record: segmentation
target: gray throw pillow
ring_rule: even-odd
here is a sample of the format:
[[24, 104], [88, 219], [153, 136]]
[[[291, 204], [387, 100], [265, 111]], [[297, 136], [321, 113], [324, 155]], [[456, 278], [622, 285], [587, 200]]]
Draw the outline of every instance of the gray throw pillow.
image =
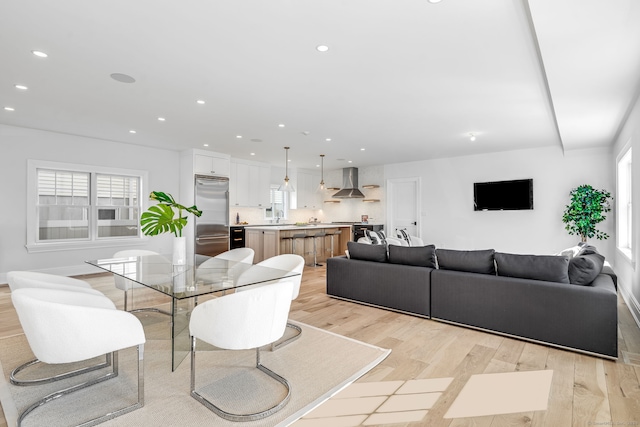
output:
[[366, 244], [348, 241], [347, 243], [350, 259], [354, 259], [361, 260], [379, 262], [387, 262], [387, 249], [385, 245], [378, 245]]
[[604, 264], [605, 257], [597, 253], [592, 253], [584, 255], [579, 255], [569, 260], [568, 270], [569, 280], [571, 284], [580, 285], [590, 285], [602, 271]]
[[502, 253], [496, 252], [495, 257], [497, 268], [497, 275], [502, 276], [513, 277], [553, 282], [562, 283], [570, 283], [568, 273], [569, 258], [564, 256], [546, 255], [526, 255]]
[[480, 250], [462, 250], [436, 249], [436, 255], [438, 268], [445, 270], [452, 270], [484, 274], [490, 274], [495, 275], [494, 258], [494, 249]]
[[595, 246], [593, 246], [587, 243], [581, 243], [580, 245], [580, 249], [579, 251], [575, 256], [587, 255], [592, 254], [599, 254]]
[[389, 263], [436, 268], [436, 263], [435, 246], [431, 245], [419, 247], [411, 247], [405, 246], [389, 245], [388, 249]]

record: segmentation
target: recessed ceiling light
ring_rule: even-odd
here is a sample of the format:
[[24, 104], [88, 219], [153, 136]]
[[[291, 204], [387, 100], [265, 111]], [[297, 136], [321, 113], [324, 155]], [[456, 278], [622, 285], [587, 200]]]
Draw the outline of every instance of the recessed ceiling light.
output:
[[28, 87], [24, 85], [17, 84], [13, 86], [16, 87], [14, 88], [21, 90], [27, 90], [28, 88]]
[[255, 156], [255, 153], [253, 152], [249, 154], [252, 156]]
[[283, 124], [279, 124], [278, 127], [283, 128], [286, 126]]
[[435, 4], [440, 2], [442, 0], [428, 0], [429, 3]]
[[333, 140], [330, 138], [326, 138], [325, 140], [326, 142], [330, 142]]
[[203, 100], [197, 100], [196, 102], [199, 104], [203, 105], [204, 103], [205, 105], [205, 101]]
[[242, 139], [242, 135], [236, 135], [237, 140], [238, 139]]
[[138, 133], [134, 130], [129, 130], [129, 133], [134, 134]]
[[365, 151], [365, 148], [361, 148], [360, 151]]
[[48, 54], [45, 53], [41, 51], [35, 50], [31, 50], [32, 54], [39, 57], [44, 58], [48, 57]]
[[156, 120], [163, 122], [166, 120], [164, 117], [158, 117], [158, 119]]
[[348, 163], [352, 163], [352, 160], [349, 160]]
[[3, 108], [5, 109], [3, 110], [10, 111], [14, 111], [16, 110], [12, 107], [7, 106]]
[[317, 47], [316, 45], [316, 50], [320, 52], [327, 52], [329, 49], [329, 47], [325, 45], [318, 45]]
[[113, 73], [109, 75], [112, 79], [122, 83], [133, 83], [137, 80], [131, 76], [126, 74], [120, 73]]
[[472, 142], [476, 140], [476, 135], [473, 133], [469, 133], [470, 141], [472, 141]]
[[205, 144], [207, 143], [203, 144], [204, 147], [208, 147], [209, 145], [210, 144]]

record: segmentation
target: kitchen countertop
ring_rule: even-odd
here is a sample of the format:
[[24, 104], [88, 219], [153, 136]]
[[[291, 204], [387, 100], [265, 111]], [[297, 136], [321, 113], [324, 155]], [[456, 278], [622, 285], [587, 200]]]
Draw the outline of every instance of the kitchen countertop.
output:
[[245, 226], [253, 229], [276, 230], [284, 231], [293, 230], [318, 229], [340, 228], [351, 227], [351, 225], [347, 224], [318, 223], [318, 224], [299, 225], [291, 224], [284, 224], [278, 225], [274, 224], [266, 225], [249, 225]]

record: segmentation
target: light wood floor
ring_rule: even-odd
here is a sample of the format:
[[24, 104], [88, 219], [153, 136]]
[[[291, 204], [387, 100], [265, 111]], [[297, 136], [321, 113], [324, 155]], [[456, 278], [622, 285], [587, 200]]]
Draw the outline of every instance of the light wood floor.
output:
[[[466, 426], [547, 426], [551, 427], [580, 426], [640, 426], [640, 332], [624, 302], [619, 297], [619, 340], [620, 356], [617, 361], [612, 361], [530, 343], [442, 323], [330, 298], [325, 293], [325, 267], [305, 268], [300, 296], [293, 303], [290, 318], [346, 336], [393, 350], [387, 359], [357, 382], [362, 382], [453, 377], [452, 383], [420, 423], [392, 424], [396, 427], [435, 426], [461, 427]], [[554, 369], [548, 410], [535, 412], [457, 419], [442, 419], [445, 413], [471, 375], [478, 374], [536, 370]], [[8, 287], [0, 287], [0, 338], [21, 333], [21, 329], [11, 302]], [[82, 277], [111, 298], [122, 308], [122, 292], [113, 287], [113, 279], [108, 275]], [[2, 417], [0, 427], [7, 426]]]

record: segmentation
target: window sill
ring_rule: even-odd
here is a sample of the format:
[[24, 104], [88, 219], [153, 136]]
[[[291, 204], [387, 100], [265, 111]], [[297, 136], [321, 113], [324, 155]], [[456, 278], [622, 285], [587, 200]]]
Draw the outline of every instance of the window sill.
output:
[[148, 243], [148, 238], [144, 237], [137, 237], [135, 238], [128, 238], [108, 240], [93, 241], [71, 242], [36, 243], [24, 245], [28, 253], [41, 253], [46, 252], [69, 251], [91, 249], [120, 247], [124, 245], [140, 245]]
[[617, 247], [617, 249], [618, 253], [622, 255], [622, 258], [630, 264], [635, 271], [635, 262], [633, 258], [633, 254], [631, 249], [627, 248], [625, 248]]

